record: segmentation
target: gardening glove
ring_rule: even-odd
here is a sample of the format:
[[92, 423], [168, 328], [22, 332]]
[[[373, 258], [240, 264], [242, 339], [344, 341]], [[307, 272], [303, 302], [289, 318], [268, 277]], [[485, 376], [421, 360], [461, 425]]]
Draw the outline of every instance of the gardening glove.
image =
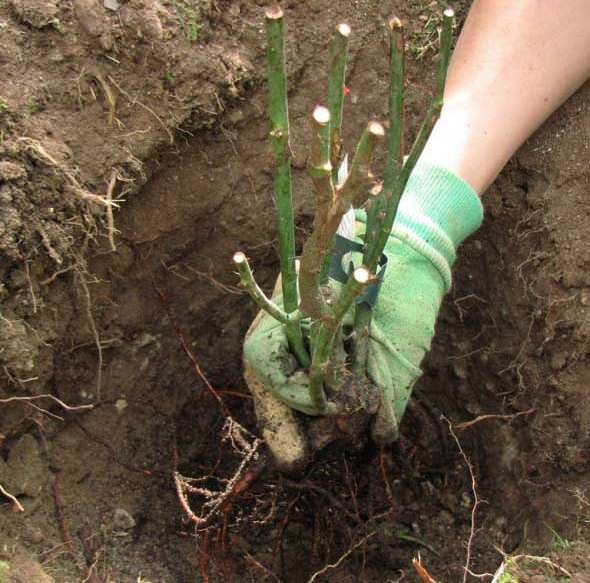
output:
[[[369, 335], [368, 376], [381, 391], [379, 408], [373, 425], [372, 438], [379, 443], [389, 443], [397, 439], [399, 424], [414, 385], [421, 373], [420, 365], [430, 346], [441, 301], [451, 285], [451, 270], [459, 244], [481, 225], [483, 210], [478, 197], [469, 185], [445, 169], [420, 162], [412, 173], [399, 206], [393, 230], [384, 252], [389, 260], [374, 312]], [[300, 372], [293, 373], [295, 369], [282, 326], [268, 315], [263, 315], [258, 325], [250, 330], [244, 345], [244, 363], [277, 399], [292, 408], [310, 415], [317, 414], [309, 396], [307, 376]], [[364, 214], [360, 212], [357, 217], [362, 223]]]
[[[388, 262], [378, 299], [374, 307], [370, 330], [367, 369], [368, 376], [381, 392], [381, 402], [372, 427], [372, 438], [378, 443], [384, 444], [397, 440], [398, 427], [415, 383], [421, 375], [420, 364], [430, 348], [442, 299], [452, 284], [451, 270], [459, 244], [480, 226], [483, 218], [483, 209], [479, 198], [469, 185], [447, 170], [425, 163], [419, 163], [414, 169], [400, 202], [393, 229], [384, 250]], [[357, 213], [357, 220], [364, 221], [362, 213]]]

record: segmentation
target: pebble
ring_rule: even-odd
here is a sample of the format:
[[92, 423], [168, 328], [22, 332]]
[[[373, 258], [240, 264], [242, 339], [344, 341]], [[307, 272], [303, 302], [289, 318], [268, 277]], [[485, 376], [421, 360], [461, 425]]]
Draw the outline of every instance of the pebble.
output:
[[466, 363], [456, 360], [452, 365], [452, 369], [457, 378], [464, 380], [468, 378], [468, 373]]
[[126, 510], [122, 508], [116, 508], [114, 512], [113, 519], [113, 526], [115, 530], [124, 532], [135, 528], [136, 522], [132, 515]]
[[0, 181], [14, 181], [26, 177], [26, 172], [25, 168], [21, 165], [10, 161], [4, 160], [6, 161], [0, 161]]
[[30, 524], [26, 526], [24, 535], [27, 541], [33, 544], [37, 544], [41, 543], [44, 539], [44, 535], [42, 529], [38, 527]]
[[551, 368], [555, 371], [562, 370], [567, 363], [567, 353], [563, 351], [554, 353], [551, 357], [550, 362]]
[[104, 3], [104, 7], [112, 11], [118, 11], [120, 7], [118, 0], [104, 0], [103, 5]]
[[42, 458], [39, 446], [35, 438], [29, 434], [24, 434], [10, 450], [7, 463], [0, 459], [0, 482], [15, 496], [24, 495], [34, 498], [40, 494], [48, 479], [47, 467]]

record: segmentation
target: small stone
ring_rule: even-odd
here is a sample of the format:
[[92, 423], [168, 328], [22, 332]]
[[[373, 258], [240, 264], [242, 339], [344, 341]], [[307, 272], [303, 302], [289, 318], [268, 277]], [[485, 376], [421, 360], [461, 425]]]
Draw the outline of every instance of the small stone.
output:
[[105, 8], [106, 8], [112, 11], [118, 11], [120, 7], [118, 0], [104, 0], [103, 4]]
[[228, 117], [229, 121], [232, 125], [235, 125], [240, 122], [244, 119], [244, 113], [242, 109], [238, 108], [229, 113]]
[[114, 406], [118, 414], [120, 415], [124, 412], [128, 405], [128, 403], [126, 399], [120, 398], [122, 399], [117, 399]]
[[452, 366], [452, 369], [457, 378], [464, 380], [468, 378], [468, 373], [466, 365], [463, 361], [455, 360]]
[[40, 494], [48, 479], [47, 467], [41, 457], [41, 453], [36, 439], [31, 434], [26, 434], [18, 440], [9, 452], [8, 461], [0, 463], [0, 482], [15, 496], [24, 495], [34, 498]]
[[10, 161], [4, 160], [6, 161], [0, 161], [0, 181], [14, 181], [26, 177], [26, 172], [25, 168], [21, 165]]
[[43, 532], [40, 527], [34, 526], [29, 524], [25, 529], [25, 537], [27, 541], [33, 544], [39, 544], [44, 540], [44, 536]]
[[59, 63], [64, 62], [65, 58], [64, 54], [60, 51], [59, 50], [55, 50], [49, 54], [49, 58], [51, 62], [55, 63]]
[[550, 364], [551, 368], [555, 371], [562, 370], [566, 366], [567, 362], [567, 353], [562, 351], [554, 353], [551, 357]]
[[113, 519], [113, 526], [116, 531], [124, 532], [135, 528], [136, 522], [132, 515], [129, 512], [122, 508], [116, 508], [114, 512]]

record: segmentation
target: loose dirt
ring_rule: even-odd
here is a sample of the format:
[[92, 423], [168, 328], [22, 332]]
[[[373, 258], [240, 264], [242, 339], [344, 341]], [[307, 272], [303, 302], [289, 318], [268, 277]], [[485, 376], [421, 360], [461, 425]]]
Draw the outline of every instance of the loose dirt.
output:
[[[271, 191], [272, 167], [265, 114], [263, 1], [193, 0], [79, 0], [41, 3], [30, 0], [2, 0], [0, 8], [0, 236], [0, 485], [17, 500], [0, 497], [0, 581], [8, 560], [13, 581], [160, 583], [203, 581], [419, 581], [410, 561], [417, 555], [437, 582], [461, 581], [469, 552], [471, 572], [493, 574], [503, 561], [501, 552], [547, 556], [579, 582], [590, 578], [585, 542], [588, 538], [590, 417], [588, 350], [590, 335], [590, 221], [589, 204], [590, 85], [584, 86], [516, 155], [485, 196], [485, 226], [462, 247], [452, 290], [445, 301], [433, 347], [395, 447], [348, 452], [327, 448], [302, 475], [285, 477], [269, 469], [223, 505], [210, 526], [197, 534], [178, 498], [172, 473], [200, 479], [193, 487], [223, 490], [239, 459], [226, 412], [256, 436], [252, 407], [241, 377], [241, 339], [256, 312], [232, 273], [231, 256], [239, 248], [249, 253], [259, 281], [269, 289], [277, 272]], [[326, 91], [326, 46], [332, 27], [344, 19], [352, 26], [350, 89], [345, 108], [345, 143], [351, 148], [368, 118], [386, 115], [386, 21], [394, 12], [408, 21], [408, 142], [425, 112], [433, 80], [437, 3], [311, 0], [283, 3], [287, 18], [298, 245], [310, 228], [313, 205], [305, 168], [309, 113]], [[520, 581], [559, 580], [564, 572], [523, 560]], [[205, 386], [204, 374], [223, 400], [223, 409]], [[193, 492], [187, 500], [196, 512], [204, 499]], [[458, 5], [460, 23], [470, 3]]]

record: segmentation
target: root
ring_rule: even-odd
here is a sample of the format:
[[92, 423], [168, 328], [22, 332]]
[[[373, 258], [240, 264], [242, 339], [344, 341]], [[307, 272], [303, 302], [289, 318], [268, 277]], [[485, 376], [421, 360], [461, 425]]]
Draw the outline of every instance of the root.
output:
[[327, 564], [327, 565], [318, 571], [315, 572], [310, 578], [307, 583], [313, 583], [316, 579], [330, 570], [338, 567], [357, 549], [363, 545], [371, 538], [376, 534], [376, 531], [373, 531], [362, 538], [341, 555], [339, 559], [334, 563]]
[[0, 484], [0, 493], [12, 501], [14, 505], [16, 511], [20, 512], [24, 512], [24, 508], [23, 507], [15, 496], [9, 492]]
[[467, 547], [463, 578], [463, 583], [467, 583], [468, 575], [471, 573], [470, 568], [473, 542], [476, 531], [476, 514], [481, 501], [478, 494], [477, 483], [473, 466], [466, 454], [457, 436], [449, 419], [443, 416], [443, 420], [447, 423], [450, 433], [453, 438], [462, 457], [468, 469], [471, 480], [471, 487], [474, 499], [473, 506], [471, 512], [471, 520], [470, 531], [467, 543]]
[[129, 93], [122, 88], [115, 80], [112, 76], [108, 75], [108, 80], [116, 87], [119, 92], [127, 98], [132, 105], [138, 105], [148, 112], [156, 119], [166, 132], [169, 138], [170, 145], [174, 143], [174, 137], [170, 129], [160, 117], [156, 114], [154, 110], [137, 99], [131, 97]]
[[430, 575], [426, 569], [422, 564], [420, 556], [412, 560], [412, 565], [423, 583], [437, 583], [435, 579]]
[[473, 419], [469, 421], [463, 422], [455, 425], [455, 428], [462, 430], [472, 426], [480, 422], [493, 419], [498, 420], [504, 420], [511, 421], [516, 418], [525, 415], [533, 414], [536, 410], [536, 408], [530, 408], [530, 409], [512, 414], [486, 414], [480, 415]]
[[[233, 449], [241, 460], [237, 468], [229, 479], [221, 478], [211, 475], [199, 478], [188, 478], [175, 471], [174, 480], [178, 497], [185, 514], [200, 528], [207, 526], [220, 510], [226, 507], [231, 497], [240, 493], [244, 488], [238, 488], [244, 477], [247, 484], [251, 483], [253, 479], [247, 476], [246, 468], [251, 462], [260, 461], [259, 449], [263, 442], [260, 438], [256, 438], [229, 416], [224, 424], [222, 441], [230, 442]], [[191, 508], [188, 499], [188, 494], [194, 494], [204, 499], [198, 516]], [[200, 487], [195, 483], [213, 481], [219, 484], [218, 488]], [[255, 477], [260, 473], [255, 471]]]
[[38, 223], [35, 228], [41, 237], [42, 243], [49, 256], [57, 265], [61, 265], [63, 263], [63, 259], [52, 246], [50, 239], [43, 227]]
[[41, 394], [43, 395], [27, 396], [14, 396], [6, 398], [0, 399], [0, 403], [21, 402], [30, 402], [35, 400], [44, 399], [50, 399], [56, 403], [66, 411], [77, 411], [93, 409], [94, 405], [92, 404], [73, 406], [67, 404], [58, 398], [50, 394]]
[[49, 166], [53, 167], [59, 174], [63, 176], [71, 190], [82, 200], [95, 203], [101, 206], [118, 206], [114, 201], [108, 202], [105, 197], [95, 194], [83, 188], [72, 171], [68, 169], [56, 160], [47, 152], [39, 141], [28, 137], [22, 137], [18, 140], [25, 144], [26, 149], [33, 153], [37, 158]]
[[113, 252], [117, 251], [114, 238], [115, 230], [112, 204], [113, 198], [113, 194], [118, 178], [118, 174], [117, 170], [113, 168], [111, 172], [111, 176], [108, 187], [106, 196], [106, 200], [108, 204], [106, 210], [107, 221], [108, 237], [110, 247]]
[[88, 320], [94, 339], [95, 345], [97, 349], [98, 358], [97, 369], [96, 392], [96, 401], [100, 403], [102, 390], [102, 377], [103, 355], [103, 351], [98, 330], [92, 313], [92, 301], [88, 285], [83, 272], [78, 266], [75, 271], [79, 284], [83, 291], [86, 301], [86, 312]]
[[29, 293], [30, 293], [33, 311], [33, 315], [37, 313], [37, 299], [34, 290], [34, 288], [30, 273], [30, 269], [28, 260], [24, 261], [25, 272], [29, 288]]
[[[88, 71], [84, 66], [77, 80], [78, 94], [78, 103], [81, 110], [82, 108], [83, 95], [82, 86], [82, 82], [87, 77], [91, 79], [95, 79], [102, 90], [108, 105], [108, 113], [109, 125], [112, 125], [115, 120], [121, 128], [122, 124], [115, 116], [116, 106], [116, 96], [109, 85], [100, 72], [96, 71]], [[97, 97], [89, 83], [87, 87], [95, 101], [97, 101]]]
[[[255, 436], [232, 417], [220, 394], [211, 384], [191, 350], [175, 318], [165, 293], [153, 283], [154, 287], [160, 298], [183, 351], [191, 363], [196, 376], [204, 385], [209, 394], [216, 400], [225, 419], [221, 432], [220, 439], [221, 444], [228, 444], [233, 455], [236, 459], [237, 465], [229, 477], [220, 477], [216, 472], [219, 463], [206, 475], [195, 478], [183, 476], [178, 470], [178, 455], [175, 445], [173, 453], [173, 480], [180, 505], [187, 518], [195, 525], [197, 532], [202, 531], [218, 516], [229, 508], [233, 499], [243, 493], [265, 470], [267, 463], [266, 456], [260, 452], [263, 440]], [[193, 510], [189, 498], [192, 494], [201, 501], [198, 511]]]

